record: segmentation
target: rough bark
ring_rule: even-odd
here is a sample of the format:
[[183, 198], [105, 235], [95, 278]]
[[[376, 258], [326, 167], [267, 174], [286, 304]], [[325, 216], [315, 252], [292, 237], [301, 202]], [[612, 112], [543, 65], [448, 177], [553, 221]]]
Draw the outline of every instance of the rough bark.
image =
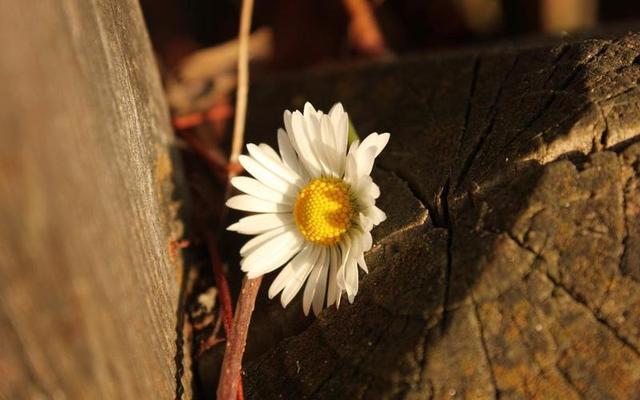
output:
[[176, 222], [170, 128], [160, 82], [139, 6], [136, 1], [92, 1], [76, 0], [33, 2], [0, 0], [0, 94], [0, 118], [2, 129], [0, 137], [0, 344], [0, 398], [171, 398], [180, 387], [181, 367], [176, 367], [176, 327], [181, 261], [171, 250], [173, 241], [181, 236], [180, 224]]
[[374, 232], [375, 246], [367, 257], [371, 272], [365, 276], [354, 304], [326, 311], [303, 332], [289, 337], [245, 365], [249, 398], [488, 398], [629, 399], [640, 394], [640, 144], [636, 144], [640, 125], [640, 35], [631, 34], [619, 38], [567, 40], [558, 43], [457, 51], [387, 64], [313, 73], [255, 86], [250, 103], [248, 134], [260, 138], [279, 127], [283, 108], [300, 107], [305, 99], [326, 110], [334, 102], [342, 100], [361, 136], [373, 131], [393, 133], [375, 174], [382, 188], [381, 207], [391, 218]]

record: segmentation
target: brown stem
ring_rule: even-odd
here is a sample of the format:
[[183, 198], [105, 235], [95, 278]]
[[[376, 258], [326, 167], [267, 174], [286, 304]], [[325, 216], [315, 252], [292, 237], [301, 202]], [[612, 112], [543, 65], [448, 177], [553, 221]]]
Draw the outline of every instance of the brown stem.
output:
[[231, 334], [227, 341], [225, 353], [222, 365], [222, 370], [216, 397], [220, 400], [233, 400], [238, 392], [237, 390], [241, 369], [243, 355], [245, 348], [249, 325], [255, 304], [255, 300], [261, 283], [262, 277], [252, 279], [244, 279], [236, 311]]

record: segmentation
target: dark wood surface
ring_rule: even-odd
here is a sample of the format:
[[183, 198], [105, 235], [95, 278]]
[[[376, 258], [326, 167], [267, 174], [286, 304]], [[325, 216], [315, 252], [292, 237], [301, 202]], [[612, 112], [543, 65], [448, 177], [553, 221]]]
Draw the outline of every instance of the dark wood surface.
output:
[[[301, 107], [305, 99], [326, 110], [334, 101], [342, 101], [362, 137], [372, 131], [391, 131], [391, 141], [374, 173], [382, 189], [381, 206], [390, 219], [374, 232], [375, 246], [367, 257], [370, 268], [354, 304], [326, 311], [306, 329], [275, 342], [275, 347], [249, 359], [246, 368], [248, 398], [266, 398], [555, 399], [636, 399], [640, 390], [640, 149], [638, 142], [640, 129], [640, 36], [630, 34], [600, 39], [569, 38], [544, 42], [440, 53], [392, 63], [322, 71], [262, 83], [252, 88], [248, 129], [249, 141], [274, 136], [284, 108]], [[275, 322], [261, 319], [258, 308], [255, 331]]]
[[181, 237], [181, 227], [177, 220], [171, 146], [172, 134], [157, 70], [138, 3], [134, 0], [97, 2], [78, 0], [31, 2], [1, 0], [0, 5], [0, 161], [0, 399], [62, 398], [172, 399], [176, 391], [176, 317], [181, 260], [171, 255], [172, 242]]

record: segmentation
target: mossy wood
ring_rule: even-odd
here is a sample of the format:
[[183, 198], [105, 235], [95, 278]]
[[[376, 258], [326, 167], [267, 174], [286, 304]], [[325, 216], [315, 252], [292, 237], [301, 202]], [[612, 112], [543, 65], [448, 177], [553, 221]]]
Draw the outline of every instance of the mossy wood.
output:
[[[316, 72], [257, 85], [252, 90], [248, 127], [249, 141], [270, 136], [280, 124], [283, 108], [300, 108], [306, 99], [325, 110], [334, 102], [342, 100], [361, 136], [373, 131], [393, 133], [374, 174], [382, 190], [380, 205], [390, 218], [374, 232], [375, 246], [367, 257], [371, 272], [364, 277], [355, 304], [327, 310], [306, 329], [284, 339], [263, 354], [247, 357], [245, 385], [249, 398], [277, 398], [546, 399], [627, 399], [640, 397], [640, 145], [636, 143], [640, 132], [640, 35], [631, 34], [605, 39], [567, 39], [550, 43], [447, 52], [393, 63]], [[256, 316], [255, 330], [266, 329], [275, 322]], [[250, 341], [265, 340], [255, 334]]]

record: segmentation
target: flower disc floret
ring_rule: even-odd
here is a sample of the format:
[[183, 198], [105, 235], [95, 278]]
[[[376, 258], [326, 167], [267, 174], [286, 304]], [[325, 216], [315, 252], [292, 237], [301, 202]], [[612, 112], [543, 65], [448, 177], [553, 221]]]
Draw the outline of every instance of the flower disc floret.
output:
[[351, 198], [349, 188], [343, 180], [335, 178], [316, 178], [309, 182], [297, 195], [294, 207], [294, 219], [298, 229], [305, 239], [313, 243], [327, 246], [336, 244], [351, 226], [355, 213], [355, 208]]

